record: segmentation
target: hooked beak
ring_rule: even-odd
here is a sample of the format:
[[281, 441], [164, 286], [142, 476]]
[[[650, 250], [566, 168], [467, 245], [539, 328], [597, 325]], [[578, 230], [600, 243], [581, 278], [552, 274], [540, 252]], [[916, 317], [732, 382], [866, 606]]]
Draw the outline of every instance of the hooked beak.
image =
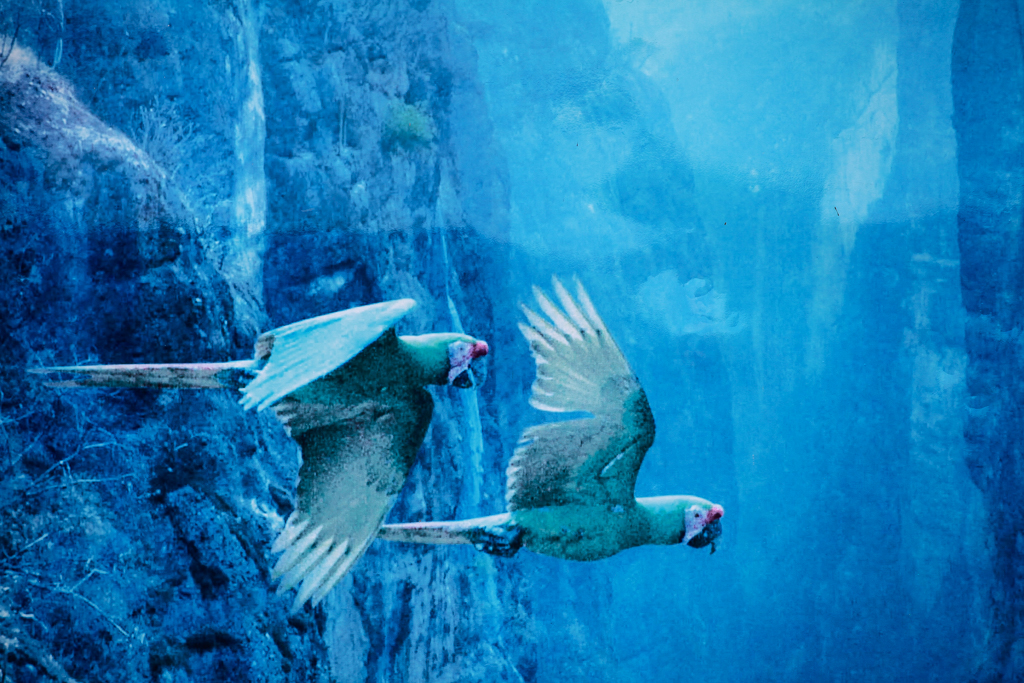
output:
[[471, 369], [468, 368], [460, 374], [451, 382], [453, 386], [462, 389], [476, 387], [476, 379], [474, 374]]
[[484, 341], [480, 340], [473, 344], [471, 350], [471, 360], [474, 360], [480, 357], [486, 356], [489, 352], [489, 345]]
[[694, 548], [701, 548], [711, 544], [714, 553], [714, 542], [722, 533], [721, 519], [724, 515], [724, 508], [720, 505], [715, 504], [710, 507], [701, 520], [697, 520], [696, 524], [691, 524], [688, 517], [686, 532], [681, 541]]
[[458, 342], [450, 347], [449, 352], [450, 369], [448, 376], [449, 383], [458, 388], [470, 388], [476, 385], [476, 378], [470, 366], [476, 359], [486, 356], [489, 352], [489, 345], [483, 341], [477, 341], [472, 344]]
[[708, 545], [712, 545], [712, 555], [715, 551], [714, 541], [722, 534], [722, 526], [720, 520], [715, 520], [704, 527], [699, 533], [695, 535], [686, 542], [688, 546], [695, 548], [702, 548]]

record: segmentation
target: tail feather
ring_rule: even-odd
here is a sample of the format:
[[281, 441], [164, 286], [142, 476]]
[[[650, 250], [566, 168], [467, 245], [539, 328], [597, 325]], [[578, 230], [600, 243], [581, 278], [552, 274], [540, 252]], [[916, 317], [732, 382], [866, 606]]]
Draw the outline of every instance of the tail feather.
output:
[[476, 544], [479, 530], [485, 528], [498, 528], [509, 522], [509, 515], [506, 513], [487, 517], [463, 520], [393, 524], [384, 524], [378, 532], [378, 538], [389, 541], [428, 544]]
[[239, 389], [250, 381], [259, 368], [258, 361], [247, 360], [219, 363], [66, 366], [48, 367], [28, 369], [29, 373], [39, 375], [72, 374], [77, 376], [70, 379], [52, 380], [46, 382], [46, 386], [61, 388], [87, 387], [96, 386], [130, 388], [180, 388], [213, 389], [220, 388]]

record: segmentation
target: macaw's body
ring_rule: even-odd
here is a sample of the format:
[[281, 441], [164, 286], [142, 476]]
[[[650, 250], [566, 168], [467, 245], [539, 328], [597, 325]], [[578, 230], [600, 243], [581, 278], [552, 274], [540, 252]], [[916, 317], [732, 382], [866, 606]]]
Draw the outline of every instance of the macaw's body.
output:
[[644, 456], [654, 440], [654, 419], [644, 392], [582, 287], [577, 287], [578, 304], [557, 280], [553, 282], [562, 310], [536, 288], [537, 302], [551, 322], [524, 307], [529, 324], [520, 325], [538, 364], [530, 402], [535, 408], [555, 412], [589, 412], [593, 417], [536, 425], [525, 430], [507, 469], [507, 513], [472, 520], [385, 525], [378, 534], [387, 540], [442, 544], [467, 543], [492, 554], [510, 556], [522, 547], [538, 553], [568, 560], [599, 560], [636, 546], [686, 543], [694, 548], [712, 545], [721, 532], [722, 507], [692, 495], [634, 498], [635, 479]]
[[[556, 558], [580, 561], [590, 561], [604, 559], [627, 549], [644, 545], [674, 545], [682, 542], [679, 520], [684, 518], [688, 509], [709, 510], [714, 507], [709, 501], [693, 496], [666, 496], [635, 499], [632, 505], [605, 506], [583, 505], [563, 505], [532, 508], [480, 518], [450, 522], [431, 522], [385, 525], [380, 530], [379, 537], [387, 540], [436, 544], [472, 544], [480, 550], [503, 556], [511, 556], [520, 548]], [[694, 547], [702, 547], [714, 541], [720, 533], [720, 524], [713, 521], [705, 526], [706, 532], [696, 534], [687, 543]]]
[[260, 410], [270, 406], [303, 451], [295, 508], [271, 550], [281, 554], [273, 569], [274, 578], [281, 578], [279, 593], [298, 586], [293, 611], [308, 601], [319, 602], [365, 552], [392, 506], [407, 477], [430, 422], [434, 402], [424, 386], [449, 384], [462, 388], [474, 386], [472, 363], [489, 352], [486, 343], [462, 334], [449, 333], [399, 337], [392, 327], [416, 304], [409, 299], [356, 308], [282, 327], [262, 335], [257, 341], [255, 360], [224, 363], [59, 367], [32, 370], [37, 373], [63, 372], [78, 375], [75, 380], [53, 383], [58, 386], [95, 386], [199, 388], [241, 388], [243, 407]]

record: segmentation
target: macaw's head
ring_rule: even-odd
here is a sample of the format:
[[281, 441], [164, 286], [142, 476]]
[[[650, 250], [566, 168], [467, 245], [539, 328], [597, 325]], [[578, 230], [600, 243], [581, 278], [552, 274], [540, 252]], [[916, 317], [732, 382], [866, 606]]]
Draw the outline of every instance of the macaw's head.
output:
[[490, 351], [487, 343], [464, 334], [452, 333], [437, 333], [401, 338], [413, 349], [418, 362], [428, 378], [428, 383], [454, 386], [460, 388], [472, 388], [483, 380], [483, 359]]
[[684, 514], [684, 527], [680, 542], [695, 548], [702, 548], [710, 544], [712, 548], [710, 552], [715, 553], [714, 541], [722, 534], [721, 519], [724, 515], [724, 508], [720, 505], [704, 500], [698, 500], [686, 507]]
[[457, 339], [449, 343], [448, 348], [449, 370], [447, 376], [447, 383], [458, 388], [470, 388], [475, 386], [483, 380], [483, 359], [489, 353], [489, 345], [484, 341], [463, 335], [464, 338]]
[[711, 545], [711, 553], [715, 551], [715, 542], [722, 532], [721, 518], [725, 515], [722, 506], [699, 497], [687, 495], [672, 495], [637, 499], [638, 505], [648, 513], [651, 526], [649, 539], [644, 542], [668, 545], [683, 544], [696, 548], [701, 548]]

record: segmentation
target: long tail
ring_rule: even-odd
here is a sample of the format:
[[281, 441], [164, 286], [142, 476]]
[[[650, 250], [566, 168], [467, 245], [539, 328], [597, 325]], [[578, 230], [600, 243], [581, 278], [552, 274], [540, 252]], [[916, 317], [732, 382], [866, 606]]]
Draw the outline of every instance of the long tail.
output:
[[378, 538], [389, 541], [428, 544], [469, 544], [473, 542], [470, 537], [475, 529], [481, 526], [498, 522], [508, 515], [497, 515], [492, 517], [453, 521], [388, 524], [382, 525], [378, 533]]
[[60, 388], [97, 386], [131, 388], [183, 388], [212, 389], [221, 388], [238, 389], [250, 381], [259, 368], [259, 361], [248, 360], [222, 363], [113, 365], [43, 367], [30, 369], [28, 373], [40, 375], [71, 374], [77, 376], [70, 379], [53, 380], [46, 382], [47, 386]]
[[486, 517], [455, 521], [427, 522], [383, 525], [378, 532], [378, 538], [390, 541], [427, 544], [471, 544], [478, 550], [491, 554], [507, 557], [514, 555], [522, 545], [522, 530], [512, 523], [508, 513]]

